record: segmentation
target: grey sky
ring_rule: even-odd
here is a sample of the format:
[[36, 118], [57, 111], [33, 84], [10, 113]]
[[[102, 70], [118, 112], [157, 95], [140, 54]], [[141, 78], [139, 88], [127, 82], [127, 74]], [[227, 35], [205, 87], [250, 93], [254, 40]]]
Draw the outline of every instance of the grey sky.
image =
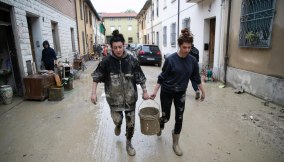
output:
[[126, 11], [128, 9], [132, 9], [134, 10], [138, 13], [142, 8], [146, 1], [147, 0], [91, 0], [97, 12], [105, 12], [114, 13], [118, 12], [118, 13]]

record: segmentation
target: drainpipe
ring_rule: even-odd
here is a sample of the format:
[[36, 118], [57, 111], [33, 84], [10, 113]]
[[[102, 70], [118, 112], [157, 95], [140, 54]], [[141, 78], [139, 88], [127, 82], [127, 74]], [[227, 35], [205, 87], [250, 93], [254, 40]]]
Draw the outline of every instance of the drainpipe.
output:
[[87, 36], [87, 31], [86, 24], [87, 18], [86, 20], [87, 16], [88, 13], [84, 12], [86, 11], [86, 7], [89, 5], [86, 6], [85, 4], [86, 4], [85, 0], [83, 3], [83, 11], [84, 15], [83, 13], [84, 17], [84, 24], [85, 32], [84, 33], [85, 37], [84, 35], [85, 42], [83, 39], [83, 43], [86, 44], [82, 46], [86, 48], [82, 49], [84, 50], [83, 56], [87, 53], [89, 52], [89, 48], [87, 46], [87, 51], [86, 49], [87, 43], [88, 45], [88, 40], [86, 36]]
[[227, 29], [226, 42], [226, 50], [224, 60], [224, 83], [226, 86], [227, 82], [227, 78], [226, 80], [227, 74], [227, 69], [229, 57], [228, 53], [229, 37], [230, 20], [231, 10], [231, 0], [228, 0], [229, 4], [227, 5], [229, 5], [228, 12]]
[[153, 15], [154, 6], [153, 8], [154, 4], [152, 2], [151, 7], [151, 44], [149, 41], [148, 43], [153, 45], [154, 44], [153, 35], [154, 31], [153, 33], [153, 24], [154, 14]]
[[[77, 9], [78, 5], [77, 7], [77, 2], [75, 2], [75, 6], [76, 16], [76, 20], [77, 34], [77, 38], [78, 48], [79, 54], [81, 52], [80, 50], [80, 46], [79, 33], [80, 35], [79, 26], [78, 25], [79, 21], [77, 13]], [[79, 2], [79, 8], [80, 6], [80, 0]]]
[[180, 15], [180, 0], [178, 0], [178, 13], [177, 17], [178, 15], [177, 22], [177, 31], [179, 34], [180, 29], [179, 29]]

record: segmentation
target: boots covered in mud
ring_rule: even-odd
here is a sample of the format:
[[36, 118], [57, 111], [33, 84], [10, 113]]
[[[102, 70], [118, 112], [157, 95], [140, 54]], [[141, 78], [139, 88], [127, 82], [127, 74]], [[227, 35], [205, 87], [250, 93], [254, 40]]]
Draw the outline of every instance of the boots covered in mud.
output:
[[128, 155], [133, 156], [137, 153], [136, 152], [133, 146], [132, 145], [131, 140], [128, 140], [127, 138], [126, 144], [126, 148]]
[[183, 155], [183, 153], [180, 147], [179, 146], [179, 140], [180, 134], [174, 134], [174, 130], [172, 130], [173, 145], [173, 149], [176, 155], [181, 156]]

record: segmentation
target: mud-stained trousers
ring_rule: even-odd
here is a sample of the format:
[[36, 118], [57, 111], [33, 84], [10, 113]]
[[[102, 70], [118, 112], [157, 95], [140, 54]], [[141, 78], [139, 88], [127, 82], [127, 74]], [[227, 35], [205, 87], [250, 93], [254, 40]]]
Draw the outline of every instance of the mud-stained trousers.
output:
[[123, 112], [124, 112], [126, 121], [126, 134], [125, 134], [127, 139], [129, 140], [133, 137], [135, 124], [135, 109], [131, 111], [116, 111], [111, 110], [111, 116], [115, 125], [117, 126], [121, 126], [122, 125], [123, 117]]
[[161, 88], [160, 97], [161, 104], [162, 110], [162, 116], [160, 119], [160, 126], [162, 130], [164, 128], [164, 124], [169, 121], [171, 114], [171, 110], [172, 102], [174, 102], [175, 110], [175, 120], [174, 133], [176, 134], [180, 134], [182, 128], [183, 116], [185, 105], [185, 99], [186, 93], [185, 91], [179, 92], [170, 92], [163, 91]]

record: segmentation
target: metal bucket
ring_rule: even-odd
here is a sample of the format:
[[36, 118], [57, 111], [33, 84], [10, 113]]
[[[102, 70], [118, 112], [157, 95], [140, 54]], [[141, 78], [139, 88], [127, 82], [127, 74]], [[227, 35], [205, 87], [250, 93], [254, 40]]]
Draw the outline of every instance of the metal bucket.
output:
[[12, 87], [9, 85], [3, 85], [1, 86], [0, 87], [0, 101], [5, 104], [7, 105], [12, 103], [13, 91]]
[[160, 124], [159, 120], [160, 116], [159, 108], [151, 107], [145, 107], [140, 109], [139, 108], [140, 125], [142, 134], [147, 135], [155, 135], [159, 133], [160, 129]]

